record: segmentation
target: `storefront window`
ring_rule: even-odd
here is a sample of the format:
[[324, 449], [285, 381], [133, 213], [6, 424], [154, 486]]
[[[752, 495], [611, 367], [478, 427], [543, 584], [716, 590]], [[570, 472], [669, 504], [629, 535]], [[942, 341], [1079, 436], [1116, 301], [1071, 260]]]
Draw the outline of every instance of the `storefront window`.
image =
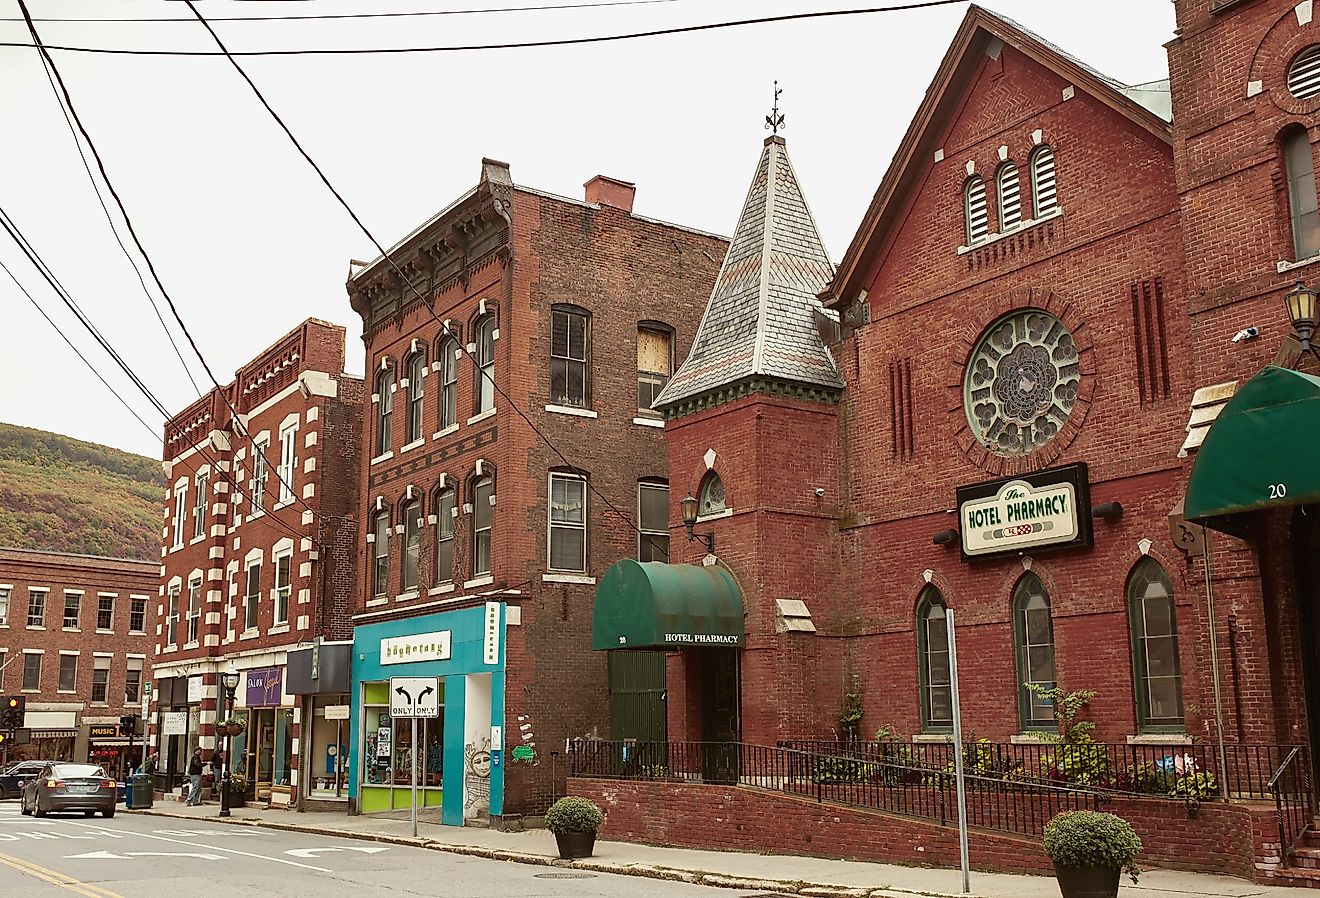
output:
[[328, 719], [327, 714], [336, 715], [341, 711], [346, 714], [349, 703], [349, 695], [326, 695], [316, 697], [306, 744], [308, 779], [307, 794], [313, 798], [342, 798], [347, 788], [349, 720], [336, 717]]
[[274, 714], [276, 723], [273, 778], [273, 785], [288, 787], [291, 783], [293, 724], [293, 710], [289, 708], [275, 709]]
[[[363, 683], [362, 762], [359, 766], [361, 784], [364, 788], [362, 806], [365, 811], [410, 807], [414, 750], [411, 719], [390, 719], [387, 682]], [[422, 806], [438, 806], [443, 777], [443, 751], [444, 707], [441, 703], [439, 718], [417, 720], [417, 741], [419, 746], [417, 758], [418, 788], [429, 793], [420, 800]]]

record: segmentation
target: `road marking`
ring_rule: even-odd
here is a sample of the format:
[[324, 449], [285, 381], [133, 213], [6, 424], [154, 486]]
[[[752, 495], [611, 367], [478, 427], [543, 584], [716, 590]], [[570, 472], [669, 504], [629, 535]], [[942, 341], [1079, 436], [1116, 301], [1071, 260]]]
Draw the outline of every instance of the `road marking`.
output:
[[371, 854], [382, 852], [388, 850], [388, 846], [345, 846], [341, 847], [329, 847], [294, 849], [286, 850], [284, 854], [304, 858], [314, 858], [319, 853], [345, 851], [354, 851]]
[[[203, 849], [213, 852], [221, 852], [266, 860], [273, 862], [315, 871], [327, 873], [334, 873], [329, 869], [305, 864], [283, 858], [257, 854], [232, 848], [208, 845], [141, 832], [126, 832], [127, 835], [135, 835], [145, 838]], [[92, 825], [69, 821], [69, 825], [95, 829], [100, 829]]]
[[133, 857], [185, 857], [212, 860], [225, 860], [226, 858], [220, 855], [203, 853], [177, 852], [126, 852], [121, 855], [106, 851], [97, 851], [64, 857], [67, 859], [129, 859]]
[[32, 877], [47, 882], [88, 898], [124, 898], [119, 894], [97, 886], [82, 882], [72, 877], [48, 869], [24, 860], [0, 853], [0, 863]]

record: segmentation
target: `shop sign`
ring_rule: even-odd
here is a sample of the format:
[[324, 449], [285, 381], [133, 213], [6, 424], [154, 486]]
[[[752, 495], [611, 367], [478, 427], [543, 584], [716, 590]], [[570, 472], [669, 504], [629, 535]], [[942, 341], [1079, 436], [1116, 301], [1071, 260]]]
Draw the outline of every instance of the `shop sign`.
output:
[[118, 725], [89, 725], [89, 739], [96, 739], [117, 738], [120, 734]]
[[451, 656], [451, 631], [446, 630], [435, 632], [382, 639], [380, 643], [380, 661], [381, 665], [444, 660], [449, 660]]
[[499, 638], [500, 602], [485, 602], [484, 652], [484, 663], [488, 665], [495, 665], [499, 663]]
[[188, 711], [171, 711], [163, 713], [163, 720], [162, 733], [166, 736], [186, 735], [188, 722]]
[[280, 707], [282, 698], [283, 666], [272, 667], [249, 670], [245, 672], [245, 703], [248, 708], [267, 707]]
[[204, 685], [202, 676], [196, 675], [194, 676], [189, 676], [187, 682], [187, 704], [200, 704], [204, 696]]
[[350, 717], [350, 705], [329, 705], [324, 707], [324, 716], [326, 720], [348, 720]]
[[1062, 468], [958, 489], [959, 527], [964, 559], [993, 556], [1003, 553], [1019, 553], [1027, 549], [1048, 546], [1089, 546], [1091, 541], [1089, 494], [1086, 464], [1080, 464]]

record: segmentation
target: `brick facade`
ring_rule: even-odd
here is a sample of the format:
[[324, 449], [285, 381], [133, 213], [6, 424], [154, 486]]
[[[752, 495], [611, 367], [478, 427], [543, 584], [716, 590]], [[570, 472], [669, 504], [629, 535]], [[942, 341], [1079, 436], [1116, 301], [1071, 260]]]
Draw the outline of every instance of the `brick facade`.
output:
[[[7, 751], [7, 759], [48, 758], [102, 763], [117, 776], [139, 759], [142, 741], [139, 737], [131, 759], [125, 743], [128, 734], [100, 736], [103, 727], [119, 728], [121, 716], [141, 713], [142, 684], [150, 678], [151, 633], [156, 623], [155, 595], [160, 567], [154, 562], [6, 548], [0, 550], [0, 694], [26, 697], [26, 726], [32, 730], [33, 742]], [[40, 659], [39, 665], [24, 660], [30, 655]], [[103, 688], [98, 668], [105, 671]]]

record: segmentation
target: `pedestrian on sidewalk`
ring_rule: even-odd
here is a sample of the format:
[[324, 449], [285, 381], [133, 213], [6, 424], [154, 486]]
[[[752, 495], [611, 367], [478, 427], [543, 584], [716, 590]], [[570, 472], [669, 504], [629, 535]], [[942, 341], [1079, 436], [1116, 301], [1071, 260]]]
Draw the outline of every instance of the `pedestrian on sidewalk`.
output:
[[203, 763], [200, 748], [196, 748], [188, 765], [187, 773], [190, 779], [190, 786], [186, 803], [190, 806], [199, 806], [201, 802], [200, 794], [203, 771]]

